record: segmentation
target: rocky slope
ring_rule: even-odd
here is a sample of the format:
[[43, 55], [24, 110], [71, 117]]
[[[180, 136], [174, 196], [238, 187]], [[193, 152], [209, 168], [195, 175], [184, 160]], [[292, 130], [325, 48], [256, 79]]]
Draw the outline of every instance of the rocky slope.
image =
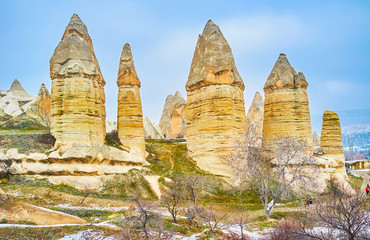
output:
[[163, 134], [168, 138], [172, 139], [173, 138], [186, 138], [186, 121], [185, 117], [186, 113], [186, 102], [182, 95], [178, 92], [176, 92], [175, 95], [171, 95], [167, 96], [159, 124]]
[[226, 176], [231, 176], [231, 172], [227, 163], [230, 153], [234, 147], [236, 142], [242, 138], [246, 131], [246, 120], [244, 104], [244, 84], [236, 68], [232, 52], [229, 45], [220, 30], [218, 26], [209, 20], [198, 40], [195, 50], [186, 87], [187, 93], [186, 119], [187, 127], [187, 138], [188, 156], [195, 161], [200, 168], [217, 175]]
[[136, 73], [131, 51], [130, 45], [126, 43], [123, 48], [120, 60], [117, 84], [119, 89], [118, 98], [118, 108], [117, 123], [118, 137], [123, 145], [133, 149], [145, 157], [145, 144], [144, 137], [143, 116], [141, 103], [140, 90], [141, 83]]

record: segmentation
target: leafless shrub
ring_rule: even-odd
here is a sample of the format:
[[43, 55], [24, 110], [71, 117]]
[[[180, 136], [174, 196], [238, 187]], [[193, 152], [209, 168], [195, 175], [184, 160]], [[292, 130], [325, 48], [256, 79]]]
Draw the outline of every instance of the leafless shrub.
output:
[[183, 214], [185, 215], [188, 220], [190, 225], [196, 224], [195, 218], [196, 219], [198, 215], [197, 214], [197, 205], [191, 202], [188, 202], [187, 207], [183, 210]]
[[288, 194], [293, 193], [293, 187], [296, 193], [300, 186], [308, 187], [315, 183], [316, 166], [311, 158], [307, 154], [305, 150], [306, 148], [305, 144], [295, 138], [282, 137], [277, 139], [270, 145], [263, 148], [272, 150], [273, 156], [264, 151], [259, 147], [251, 144], [257, 140], [247, 139], [237, 144], [234, 151], [229, 160], [229, 165], [233, 172], [233, 176], [238, 185], [240, 192], [250, 187], [258, 194], [260, 200], [264, 206], [266, 217], [270, 218], [274, 207], [278, 202], [285, 198]]
[[84, 193], [84, 197], [79, 205], [82, 205], [86, 198], [90, 195], [96, 191], [96, 189], [92, 188], [88, 182], [85, 186]]
[[198, 197], [199, 190], [202, 188], [203, 184], [203, 177], [199, 175], [189, 175], [184, 178], [183, 181], [183, 185], [185, 186], [188, 197], [188, 199], [192, 201], [194, 205], [195, 204], [196, 204]]
[[212, 235], [216, 232], [215, 231], [221, 228], [226, 225], [225, 221], [227, 218], [228, 214], [226, 213], [220, 213], [216, 212], [212, 204], [208, 207], [197, 206], [197, 213], [203, 224], [204, 225], [209, 229], [211, 235]]
[[237, 212], [232, 214], [230, 217], [230, 224], [236, 226], [240, 229], [240, 238], [238, 239], [244, 240], [248, 238], [244, 235], [244, 230], [248, 225], [250, 222], [250, 218], [248, 213], [243, 207], [239, 207]]
[[180, 186], [180, 179], [175, 177], [171, 183], [170, 189], [166, 192], [162, 198], [161, 203], [162, 207], [164, 207], [171, 215], [175, 223], [177, 223], [177, 219], [176, 219], [179, 212], [179, 205], [183, 199], [183, 192], [181, 187]]
[[152, 202], [147, 202], [136, 198], [132, 200], [135, 204], [135, 207], [131, 207], [128, 212], [128, 213], [123, 222], [124, 228], [135, 229], [141, 229], [144, 234], [145, 239], [151, 239], [151, 229], [153, 228], [160, 229], [162, 221], [159, 215], [155, 211], [157, 206]]
[[[302, 208], [301, 211], [302, 215], [297, 217], [292, 221], [280, 226], [272, 233], [276, 235], [283, 234], [293, 237], [286, 239], [360, 239], [370, 239], [369, 199], [363, 194], [351, 194], [342, 186], [332, 183], [334, 189], [333, 193], [323, 199], [309, 208]], [[274, 240], [278, 238], [270, 238]]]

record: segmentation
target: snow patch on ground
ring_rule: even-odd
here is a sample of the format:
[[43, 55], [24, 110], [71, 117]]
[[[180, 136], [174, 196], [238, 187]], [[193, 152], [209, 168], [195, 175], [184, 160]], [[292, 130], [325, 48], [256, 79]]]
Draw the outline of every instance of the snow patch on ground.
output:
[[102, 232], [99, 231], [95, 232], [93, 230], [89, 229], [87, 230], [81, 231], [75, 234], [70, 235], [59, 239], [60, 240], [74, 240], [85, 239], [104, 240], [113, 240], [115, 239], [113, 236], [105, 237]]

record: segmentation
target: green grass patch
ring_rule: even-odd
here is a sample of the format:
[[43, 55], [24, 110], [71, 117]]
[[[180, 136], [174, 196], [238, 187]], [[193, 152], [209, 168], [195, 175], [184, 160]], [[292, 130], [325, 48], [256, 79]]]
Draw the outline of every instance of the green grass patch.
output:
[[350, 186], [356, 191], [358, 192], [362, 189], [361, 188], [363, 182], [363, 178], [361, 177], [356, 177], [352, 175], [348, 175], [349, 181]]
[[109, 216], [113, 214], [114, 212], [106, 210], [85, 209], [78, 209], [64, 208], [52, 207], [50, 209], [79, 217], [89, 221], [93, 220], [97, 218], [101, 220], [107, 220]]

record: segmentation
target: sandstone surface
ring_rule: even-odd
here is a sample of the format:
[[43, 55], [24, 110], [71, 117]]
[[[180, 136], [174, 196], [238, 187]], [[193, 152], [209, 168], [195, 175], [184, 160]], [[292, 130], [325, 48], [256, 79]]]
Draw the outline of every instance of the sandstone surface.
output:
[[140, 88], [141, 84], [135, 70], [134, 62], [132, 56], [130, 45], [126, 43], [123, 48], [120, 60], [117, 84], [119, 89], [118, 98], [118, 110], [117, 121], [118, 137], [123, 145], [133, 149], [145, 157], [145, 145], [143, 121], [143, 117], [140, 93]]
[[262, 143], [262, 128], [263, 124], [264, 106], [264, 101], [260, 93], [258, 92], [257, 91], [247, 114], [246, 120], [247, 128], [247, 135], [250, 140], [254, 144], [260, 146]]
[[176, 92], [175, 95], [171, 95], [167, 96], [159, 124], [160, 129], [161, 128], [162, 132], [166, 137], [170, 139], [175, 138], [186, 138], [186, 121], [185, 117], [186, 111], [186, 102], [182, 95], [178, 92]]
[[[272, 146], [276, 138], [283, 137], [293, 137], [305, 143], [307, 153], [311, 154], [313, 149], [312, 142], [312, 136], [310, 116], [308, 95], [307, 94], [307, 88], [308, 84], [303, 74], [299, 72], [298, 75], [290, 64], [285, 54], [280, 54], [264, 86], [265, 97], [264, 108], [263, 133], [263, 146]], [[269, 151], [273, 149], [265, 149]]]
[[231, 171], [228, 166], [227, 162], [236, 143], [245, 136], [246, 128], [246, 120], [244, 104], [244, 84], [237, 70], [230, 47], [220, 30], [218, 26], [209, 20], [199, 38], [196, 46], [186, 87], [187, 93], [186, 120], [187, 127], [186, 130], [187, 138], [188, 156], [195, 161], [200, 168], [217, 175], [231, 177]]
[[88, 33], [87, 28], [78, 16], [74, 14], [65, 30], [61, 40], [55, 50], [53, 55], [50, 60], [50, 76], [52, 80], [51, 95], [51, 111], [50, 115], [51, 125], [51, 133], [56, 139], [56, 146], [67, 146], [75, 142], [82, 142], [90, 144], [104, 144], [104, 140], [106, 132], [105, 125], [105, 99], [104, 88], [105, 82], [101, 73], [99, 65], [93, 49], [92, 41]]
[[337, 165], [336, 168], [335, 173], [344, 175], [342, 176], [346, 178], [345, 163], [345, 158], [343, 150], [343, 145], [341, 129], [339, 117], [335, 112], [326, 110], [323, 115], [322, 128], [320, 142], [320, 146], [322, 150], [323, 154], [322, 158], [331, 159], [335, 161]]
[[164, 136], [159, 126], [154, 123], [151, 122], [148, 117], [145, 117], [144, 120], [144, 126], [145, 138], [148, 139], [163, 139], [164, 137]]

